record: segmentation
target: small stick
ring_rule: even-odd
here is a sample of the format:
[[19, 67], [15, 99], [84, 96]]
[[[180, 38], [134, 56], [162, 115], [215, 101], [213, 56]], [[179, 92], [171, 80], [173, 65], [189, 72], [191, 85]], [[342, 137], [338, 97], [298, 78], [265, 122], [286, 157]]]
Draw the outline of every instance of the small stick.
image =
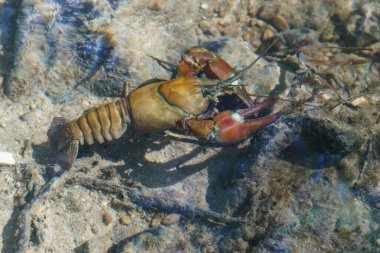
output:
[[339, 49], [345, 50], [356, 51], [372, 51], [370, 52], [375, 51], [371, 48], [365, 47], [341, 47], [331, 46], [327, 46], [324, 48]]
[[236, 218], [209, 210], [206, 210], [198, 207], [194, 207], [184, 202], [177, 201], [170, 198], [160, 197], [143, 189], [142, 190], [138, 190], [132, 187], [124, 186], [106, 182], [102, 180], [85, 177], [78, 177], [70, 182], [72, 184], [76, 184], [89, 189], [95, 189], [111, 193], [117, 193], [121, 194], [126, 193], [130, 200], [138, 206], [150, 209], [158, 209], [167, 212], [174, 212], [179, 213], [190, 218], [200, 218], [206, 220], [206, 221], [210, 219], [214, 221], [228, 224], [241, 223], [247, 222], [242, 218]]
[[330, 67], [341, 66], [352, 64], [363, 64], [368, 63], [368, 59], [364, 59], [346, 58], [348, 59], [338, 60], [329, 60], [327, 61], [315, 59], [306, 59], [306, 61], [314, 64], [328, 66]]
[[[295, 105], [299, 105], [297, 104], [302, 103], [304, 105], [317, 108], [321, 109], [321, 107], [316, 105], [310, 104], [305, 102], [299, 101], [300, 102], [293, 101], [286, 99], [277, 97], [274, 99], [294, 104]], [[258, 98], [273, 98], [272, 96], [264, 95], [259, 95], [249, 94]]]

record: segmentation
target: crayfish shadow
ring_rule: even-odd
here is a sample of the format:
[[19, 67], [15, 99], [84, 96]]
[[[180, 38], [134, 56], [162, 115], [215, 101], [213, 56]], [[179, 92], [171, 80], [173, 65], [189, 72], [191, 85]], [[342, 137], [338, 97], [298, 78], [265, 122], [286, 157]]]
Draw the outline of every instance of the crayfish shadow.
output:
[[57, 172], [57, 168], [56, 157], [57, 155], [54, 149], [49, 141], [38, 144], [32, 144], [32, 157], [35, 161], [36, 163], [45, 167], [45, 169], [43, 175], [46, 178], [51, 178], [55, 176]]
[[[84, 150], [82, 157], [86, 155], [91, 155], [91, 152], [96, 152], [104, 159], [116, 161], [125, 160], [125, 165], [118, 166], [113, 168], [118, 177], [138, 182], [148, 188], [163, 188], [173, 186], [191, 177], [190, 180], [205, 182], [201, 187], [205, 187], [206, 200], [211, 210], [225, 212], [228, 200], [226, 196], [233, 186], [233, 177], [234, 171], [246, 155], [247, 147], [228, 146], [224, 147], [220, 147], [216, 150], [211, 150], [215, 147], [211, 145], [198, 143], [190, 143], [191, 151], [163, 163], [148, 161], [145, 153], [155, 151], [162, 154], [168, 151], [165, 147], [169, 145], [169, 150], [178, 148], [177, 141], [166, 137], [162, 134], [156, 134], [147, 136], [140, 136], [131, 143], [127, 138], [123, 138], [114, 142], [104, 145], [95, 145], [88, 149]], [[192, 182], [184, 183], [190, 188], [194, 186]], [[204, 171], [204, 173], [194, 175], [200, 171]], [[130, 169], [131, 173], [125, 173]]]
[[[131, 177], [135, 180], [150, 188], [157, 188], [170, 186], [182, 181], [187, 178], [203, 170], [207, 169], [207, 191], [212, 190], [216, 195], [220, 193], [224, 187], [224, 183], [230, 174], [234, 167], [233, 165], [234, 161], [230, 157], [235, 157], [234, 152], [235, 148], [231, 147], [222, 148], [222, 149], [212, 156], [195, 163], [188, 164], [187, 162], [198, 155], [207, 152], [206, 150], [207, 146], [200, 144], [190, 152], [180, 157], [161, 164], [145, 162], [142, 167], [138, 168], [131, 173]], [[203, 175], [194, 176], [194, 180], [202, 180]], [[219, 198], [212, 197], [213, 201]]]
[[[227, 199], [225, 197], [228, 192], [231, 188], [230, 182], [233, 177], [233, 171], [246, 154], [246, 148], [238, 148], [235, 146], [222, 147], [207, 157], [208, 152], [213, 149], [213, 146], [200, 143], [193, 143], [189, 144], [192, 148], [190, 152], [187, 152], [182, 155], [163, 163], [153, 162], [146, 159], [147, 152], [161, 152], [168, 144], [174, 149], [178, 148], [176, 142], [162, 134], [155, 134], [153, 135], [136, 135], [132, 140], [127, 136], [111, 142], [89, 146], [85, 145], [80, 147], [78, 157], [73, 166], [83, 166], [96, 169], [96, 167], [103, 171], [105, 176], [107, 177], [109, 170], [113, 170], [118, 177], [139, 182], [145, 187], [150, 188], [162, 188], [172, 186], [192, 176], [198, 172], [205, 170], [206, 175], [196, 175], [193, 180], [204, 180], [200, 178], [206, 177], [207, 184], [206, 195], [206, 201], [209, 205], [210, 209], [216, 211], [224, 211]], [[56, 154], [52, 150], [48, 142], [33, 146], [33, 156], [36, 162], [49, 168], [53, 168], [56, 163], [55, 158]], [[122, 165], [112, 166], [99, 166], [102, 160], [108, 160], [116, 163], [122, 161], [126, 162]], [[98, 154], [100, 158], [88, 159], [80, 159], [87, 157], [95, 157], [94, 153]], [[194, 158], [196, 162], [188, 162]], [[197, 159], [197, 156], [202, 158]], [[130, 173], [125, 173], [130, 170]]]
[[[186, 168], [178, 170], [172, 169], [180, 167], [185, 163], [202, 152], [203, 147], [199, 145], [190, 152], [179, 157], [168, 161], [164, 163], [155, 162], [146, 159], [147, 153], [158, 152], [164, 156], [165, 151], [161, 151], [168, 145], [174, 145], [169, 138], [165, 137], [164, 134], [158, 134], [146, 135], [136, 134], [132, 139], [127, 136], [111, 142], [81, 147], [80, 151], [78, 155], [78, 159], [85, 157], [92, 157], [96, 152], [102, 159], [111, 161], [116, 163], [122, 161], [126, 164], [114, 167], [118, 176], [125, 178], [134, 180], [149, 188], [156, 188], [170, 186], [182, 180], [204, 168], [204, 166], [185, 166]], [[91, 165], [96, 166], [100, 162], [95, 160]], [[132, 171], [129, 173], [125, 172]]]

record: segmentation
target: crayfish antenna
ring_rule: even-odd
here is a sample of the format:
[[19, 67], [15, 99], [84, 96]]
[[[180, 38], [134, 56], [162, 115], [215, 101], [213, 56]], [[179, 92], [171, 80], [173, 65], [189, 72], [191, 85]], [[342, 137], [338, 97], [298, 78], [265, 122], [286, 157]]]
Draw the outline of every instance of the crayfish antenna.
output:
[[233, 83], [237, 80], [244, 76], [250, 68], [252, 68], [260, 59], [264, 57], [271, 48], [280, 41], [280, 39], [276, 39], [265, 49], [261, 55], [260, 55], [246, 67], [237, 72], [235, 75], [218, 83], [219, 85], [223, 85], [228, 84], [234, 85]]
[[56, 154], [59, 165], [64, 169], [68, 169], [71, 168], [73, 163], [77, 156], [79, 148], [79, 140], [72, 140], [71, 136], [70, 136], [68, 128], [66, 119], [61, 117], [55, 117], [52, 121], [47, 134], [49, 138], [51, 147]]

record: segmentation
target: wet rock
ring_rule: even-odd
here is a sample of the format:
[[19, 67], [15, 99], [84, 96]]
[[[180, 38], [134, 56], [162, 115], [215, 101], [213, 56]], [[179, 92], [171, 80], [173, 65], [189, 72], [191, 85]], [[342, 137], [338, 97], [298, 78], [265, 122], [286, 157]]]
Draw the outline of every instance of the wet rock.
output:
[[[34, 251], [146, 252], [253, 251], [262, 252], [359, 251], [375, 252], [378, 248], [379, 169], [379, 119], [378, 64], [371, 57], [378, 57], [378, 4], [371, 1], [276, 1], [192, 1], [138, 0], [124, 1], [115, 0], [25, 1], [0, 1], [0, 70], [3, 80], [0, 93], [0, 149], [14, 152], [18, 166], [0, 164], [0, 227], [1, 231], [0, 250], [5, 252]], [[67, 172], [71, 180], [48, 187], [59, 176], [46, 140], [46, 131], [53, 115], [74, 118], [84, 110], [101, 103], [102, 96], [119, 97], [123, 83], [131, 81], [131, 89], [150, 78], [170, 79], [172, 72], [164, 69], [147, 56], [151, 55], [175, 65], [186, 48], [200, 44], [220, 55], [238, 71], [257, 57], [256, 48], [263, 48], [275, 38], [281, 38], [280, 51], [275, 48], [255, 65], [244, 78], [247, 89], [256, 96], [281, 94], [273, 110], [282, 112], [282, 117], [273, 125], [256, 133], [252, 139], [234, 147], [218, 147], [179, 142], [160, 134], [134, 137], [133, 144], [128, 140], [132, 135], [117, 142], [83, 148], [73, 170]], [[295, 82], [300, 66], [277, 58], [303, 49], [306, 63], [317, 60], [313, 67], [323, 77], [334, 75], [333, 85], [349, 102], [341, 104], [332, 91], [319, 83], [306, 81], [301, 84]], [[101, 177], [101, 189], [92, 184], [71, 185], [82, 172], [86, 181]], [[370, 45], [374, 50], [356, 51], [349, 46]], [[348, 58], [354, 59], [341, 66], [331, 66], [332, 59], [343, 62]], [[117, 210], [117, 217], [104, 209], [109, 206]], [[35, 176], [26, 176], [25, 166], [34, 172]], [[25, 152], [26, 139], [32, 143]], [[152, 220], [152, 212], [158, 213]]]
[[341, 122], [337, 123], [331, 120], [327, 119], [323, 120], [323, 121], [316, 118], [308, 118], [303, 121], [303, 134], [309, 138], [310, 138], [310, 143], [313, 143], [320, 148], [330, 153], [335, 153], [345, 155], [353, 151], [358, 148], [363, 144], [364, 140], [362, 136], [353, 128], [349, 125], [345, 125]]

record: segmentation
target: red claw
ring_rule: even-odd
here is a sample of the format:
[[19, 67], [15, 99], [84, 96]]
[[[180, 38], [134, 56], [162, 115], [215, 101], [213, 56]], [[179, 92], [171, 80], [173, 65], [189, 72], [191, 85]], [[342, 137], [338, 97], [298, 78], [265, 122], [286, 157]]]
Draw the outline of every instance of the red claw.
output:
[[261, 129], [271, 124], [277, 120], [280, 116], [280, 114], [275, 114], [268, 116], [256, 119], [246, 120], [237, 112], [226, 111], [219, 114], [215, 119], [215, 129], [213, 139], [217, 142], [221, 144], [230, 145], [236, 144], [244, 140], [251, 135]]
[[280, 117], [280, 113], [273, 114], [265, 117], [253, 119], [247, 119], [247, 118], [255, 115], [272, 104], [273, 100], [269, 99], [261, 103], [250, 107], [246, 109], [235, 111], [237, 112], [227, 111], [219, 113], [213, 120], [197, 119], [194, 118], [186, 120], [186, 123], [194, 135], [205, 138], [208, 140], [224, 145], [231, 145], [236, 144], [244, 140], [259, 130], [273, 123]]

